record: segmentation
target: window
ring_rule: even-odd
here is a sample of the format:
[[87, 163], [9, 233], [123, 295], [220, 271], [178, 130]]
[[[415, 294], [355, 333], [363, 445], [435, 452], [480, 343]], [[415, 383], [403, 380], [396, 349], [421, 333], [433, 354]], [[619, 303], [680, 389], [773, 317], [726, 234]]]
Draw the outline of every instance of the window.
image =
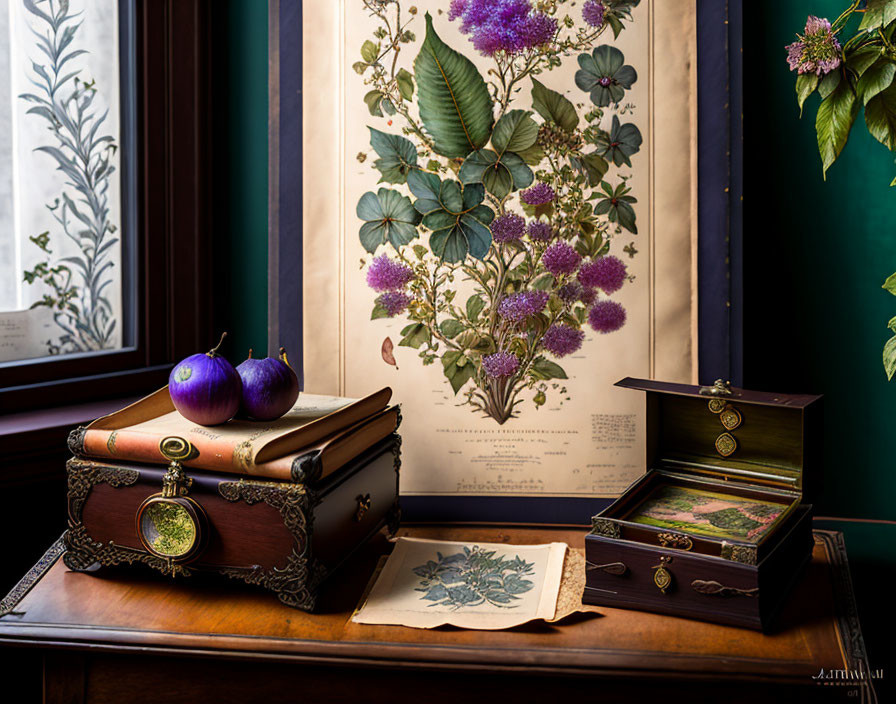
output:
[[134, 345], [133, 301], [127, 294], [127, 282], [134, 276], [126, 254], [133, 249], [133, 233], [126, 206], [134, 206], [134, 194], [126, 192], [134, 183], [122, 167], [134, 163], [124, 157], [133, 128], [133, 110], [130, 101], [134, 79], [129, 51], [119, 49], [133, 43], [130, 30], [131, 12], [120, 13], [118, 0], [0, 0], [0, 363], [49, 356], [117, 350]]

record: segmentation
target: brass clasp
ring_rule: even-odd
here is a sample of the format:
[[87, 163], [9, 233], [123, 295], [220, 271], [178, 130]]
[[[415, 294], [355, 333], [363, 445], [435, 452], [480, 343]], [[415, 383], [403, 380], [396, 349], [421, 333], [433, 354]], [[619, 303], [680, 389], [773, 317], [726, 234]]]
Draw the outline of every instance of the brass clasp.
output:
[[666, 569], [666, 565], [670, 564], [673, 559], [671, 556], [660, 556], [660, 564], [651, 567], [655, 570], [653, 577], [653, 581], [663, 594], [666, 594], [667, 589], [672, 585], [673, 579], [672, 574]]
[[168, 436], [161, 441], [159, 447], [161, 454], [171, 462], [162, 482], [162, 497], [169, 498], [179, 496], [186, 496], [193, 480], [185, 474], [181, 461], [194, 458], [198, 453], [192, 445], [184, 439], [176, 436]]

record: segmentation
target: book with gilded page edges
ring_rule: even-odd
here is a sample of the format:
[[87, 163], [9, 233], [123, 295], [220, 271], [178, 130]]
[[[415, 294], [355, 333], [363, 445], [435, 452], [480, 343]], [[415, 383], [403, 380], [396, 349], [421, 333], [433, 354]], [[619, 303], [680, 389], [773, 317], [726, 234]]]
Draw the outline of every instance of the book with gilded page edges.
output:
[[163, 437], [176, 436], [187, 440], [193, 448], [193, 455], [182, 463], [187, 466], [207, 470], [259, 476], [284, 481], [312, 482], [322, 478], [395, 431], [400, 421], [398, 406], [387, 407], [391, 398], [391, 389], [385, 388], [361, 399], [305, 394], [301, 394], [293, 408], [277, 420], [263, 422], [235, 419], [218, 426], [208, 427], [197, 425], [176, 411], [166, 387], [121, 410], [96, 420], [80, 431], [72, 449], [78, 455], [124, 462], [168, 464], [159, 447]]

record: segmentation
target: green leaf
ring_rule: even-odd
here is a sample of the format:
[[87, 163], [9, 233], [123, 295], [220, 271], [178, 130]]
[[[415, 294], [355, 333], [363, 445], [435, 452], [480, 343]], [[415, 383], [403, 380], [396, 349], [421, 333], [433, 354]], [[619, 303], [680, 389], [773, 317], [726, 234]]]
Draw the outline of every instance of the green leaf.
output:
[[360, 228], [360, 241], [368, 252], [374, 253], [379, 245], [389, 242], [396, 248], [409, 243], [417, 237], [417, 225], [420, 221], [420, 215], [414, 208], [409, 198], [392, 189], [380, 188], [377, 193], [369, 192], [363, 194], [357, 205], [356, 214], [360, 219], [365, 221]]
[[377, 59], [379, 51], [377, 44], [369, 40], [366, 40], [361, 47], [361, 55], [363, 60], [369, 64], [374, 62]]
[[466, 313], [470, 321], [475, 321], [483, 309], [485, 304], [481, 296], [476, 294], [467, 299], [466, 305]]
[[517, 109], [509, 111], [498, 120], [491, 137], [492, 144], [497, 152], [502, 154], [507, 151], [519, 153], [535, 145], [539, 129], [538, 125], [531, 117], [531, 112]]
[[390, 317], [388, 313], [381, 303], [376, 302], [372, 310], [371, 316], [371, 320], [373, 320]]
[[888, 323], [888, 328], [895, 333], [896, 333], [896, 317], [892, 317]]
[[471, 379], [474, 373], [474, 365], [468, 362], [461, 351], [454, 350], [449, 350], [443, 356], [441, 360], [443, 367], [444, 374], [449, 381], [455, 394], [456, 394], [465, 383]]
[[[857, 76], [861, 77], [866, 70], [880, 58], [882, 52], [880, 47], [874, 46], [860, 48], [846, 57], [846, 64], [848, 68], [854, 72]], [[808, 76], [816, 74], [814, 74], [802, 74]]]
[[532, 282], [531, 286], [533, 289], [547, 291], [552, 289], [555, 281], [553, 274], [543, 274]]
[[570, 164], [573, 168], [586, 176], [588, 180], [589, 186], [594, 187], [598, 185], [606, 174], [609, 168], [608, 162], [595, 151], [589, 154], [580, 156], [570, 156]]
[[892, 86], [870, 99], [865, 108], [865, 122], [870, 133], [879, 141], [892, 151], [896, 151], [896, 86]]
[[367, 105], [371, 115], [381, 117], [383, 116], [381, 105], [384, 97], [383, 93], [377, 90], [372, 90], [366, 94], [363, 99]]
[[419, 349], [423, 344], [431, 341], [431, 335], [427, 327], [422, 323], [412, 323], [404, 328], [401, 332], [402, 338], [398, 346], [405, 346]]
[[624, 54], [612, 45], [602, 45], [595, 48], [591, 54], [584, 53], [579, 55], [578, 60], [580, 68], [575, 75], [575, 83], [582, 90], [590, 93], [591, 100], [597, 107], [606, 107], [623, 99], [626, 90], [630, 89], [637, 78], [637, 73], [633, 67], [624, 63]]
[[470, 154], [465, 160], [458, 173], [460, 180], [465, 184], [482, 183], [488, 191], [501, 200], [511, 192], [530, 186], [534, 179], [533, 173], [520, 156], [512, 152], [505, 152], [500, 156], [492, 150], [483, 149]]
[[840, 71], [832, 71], [820, 79], [818, 90], [821, 97], [823, 99], [828, 97], [840, 83], [842, 78]]
[[859, 26], [860, 30], [868, 29], [872, 30], [882, 26], [888, 25], [896, 19], [896, 0], [867, 0], [865, 13]]
[[601, 134], [596, 144], [598, 153], [607, 159], [613, 161], [616, 166], [632, 166], [630, 157], [639, 151], [643, 140], [640, 132], [636, 125], [631, 123], [621, 124], [618, 116], [614, 114], [610, 132]]
[[819, 107], [816, 117], [816, 128], [819, 151], [822, 160], [823, 176], [839, 155], [846, 143], [849, 133], [858, 111], [858, 102], [848, 81], [841, 81], [830, 95], [823, 99]]
[[546, 87], [532, 76], [533, 87], [532, 92], [532, 108], [545, 119], [552, 122], [567, 132], [573, 132], [578, 125], [579, 117], [572, 102], [567, 98], [559, 93]]
[[886, 59], [880, 59], [866, 71], [858, 81], [856, 87], [856, 91], [862, 98], [865, 105], [874, 97], [886, 89], [893, 83], [894, 75], [896, 75], [896, 66], [890, 61]]
[[437, 176], [414, 170], [408, 175], [408, 185], [419, 198], [414, 204], [415, 211], [424, 215], [422, 224], [431, 230], [430, 248], [435, 255], [450, 263], [461, 262], [468, 253], [480, 259], [487, 253], [491, 244], [491, 233], [488, 226], [494, 218], [494, 211], [481, 204], [485, 194], [484, 186], [478, 183], [466, 185], [463, 190], [457, 181], [441, 181]]
[[380, 157], [374, 163], [374, 167], [380, 171], [382, 175], [380, 181], [395, 184], [405, 183], [408, 172], [417, 165], [417, 150], [411, 141], [401, 136], [384, 133], [369, 126], [371, 135], [370, 144]]
[[446, 338], [452, 339], [462, 332], [465, 328], [463, 324], [459, 321], [454, 319], [446, 319], [439, 325], [439, 329]]
[[558, 379], [567, 379], [568, 377], [564, 369], [557, 364], [549, 360], [542, 356], [538, 356], [533, 362], [529, 369], [529, 374], [534, 377], [541, 380]]
[[896, 272], [888, 277], [882, 286], [882, 288], [894, 295], [896, 295]]
[[434, 31], [431, 14], [426, 12], [426, 36], [414, 64], [417, 86], [420, 119], [433, 140], [435, 153], [452, 158], [464, 157], [471, 152], [481, 148], [489, 141], [493, 123], [493, 103], [485, 82], [473, 63], [463, 55], [447, 46]]
[[896, 336], [892, 336], [885, 344], [883, 351], [883, 363], [887, 376], [888, 380], [891, 380], [896, 372]]
[[414, 83], [412, 74], [403, 68], [396, 73], [396, 80], [399, 92], [404, 99], [408, 101], [412, 99], [414, 91]]
[[544, 158], [545, 154], [542, 148], [537, 143], [517, 154], [528, 164], [532, 166], [538, 165]]
[[802, 111], [805, 100], [815, 91], [819, 83], [819, 78], [815, 73], [799, 74], [796, 80], [795, 89], [796, 89], [798, 105], [800, 110], [800, 115], [802, 115]]
[[[449, 263], [458, 263], [464, 260], [468, 253], [477, 258], [482, 259], [487, 253], [491, 244], [491, 233], [487, 226], [486, 218], [480, 213], [475, 214], [467, 213], [460, 216], [451, 227], [434, 230], [430, 238], [430, 247], [435, 255]], [[478, 206], [487, 212], [493, 217], [493, 211], [484, 206]]]

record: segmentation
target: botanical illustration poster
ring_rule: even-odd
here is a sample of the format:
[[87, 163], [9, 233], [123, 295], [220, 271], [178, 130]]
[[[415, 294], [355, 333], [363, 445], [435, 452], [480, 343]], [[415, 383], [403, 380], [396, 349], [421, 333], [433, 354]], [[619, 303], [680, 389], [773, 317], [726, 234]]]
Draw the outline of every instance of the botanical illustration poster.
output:
[[361, 608], [352, 620], [359, 623], [430, 628], [447, 624], [459, 627], [487, 630], [509, 628], [536, 619], [553, 620], [557, 609], [567, 548], [565, 543], [538, 545], [479, 544], [406, 538], [400, 538]]
[[119, 55], [119, 0], [0, 0], [0, 362], [62, 354], [117, 349], [123, 345], [122, 300], [121, 78]]
[[304, 324], [306, 389], [357, 397], [388, 384], [403, 407], [403, 494], [616, 496], [644, 470], [644, 397], [612, 386], [626, 375], [692, 382], [696, 371], [694, 2], [690, 1], [564, 0], [348, 0], [304, 6]]
[[633, 513], [629, 521], [673, 530], [720, 538], [758, 542], [787, 508], [786, 504], [756, 499], [741, 498], [726, 494], [670, 485], [658, 487]]

